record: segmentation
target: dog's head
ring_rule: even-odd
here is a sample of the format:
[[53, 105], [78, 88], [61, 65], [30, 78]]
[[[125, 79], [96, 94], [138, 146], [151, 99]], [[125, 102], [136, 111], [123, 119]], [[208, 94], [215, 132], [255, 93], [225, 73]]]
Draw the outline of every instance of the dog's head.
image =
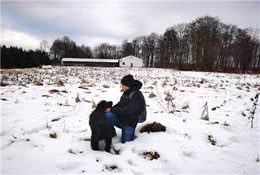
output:
[[108, 102], [104, 100], [103, 100], [101, 101], [97, 104], [97, 105], [96, 109], [101, 111], [105, 111], [107, 108], [111, 108], [113, 104], [114, 103], [110, 101]]

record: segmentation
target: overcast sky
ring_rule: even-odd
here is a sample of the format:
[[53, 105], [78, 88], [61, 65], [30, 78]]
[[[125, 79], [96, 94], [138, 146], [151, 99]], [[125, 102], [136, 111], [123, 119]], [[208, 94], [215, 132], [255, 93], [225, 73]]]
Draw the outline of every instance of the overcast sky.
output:
[[41, 40], [47, 40], [50, 46], [56, 38], [67, 35], [79, 45], [84, 44], [93, 47], [102, 42], [107, 42], [111, 44], [119, 44], [125, 39], [131, 40], [138, 36], [149, 34], [154, 31], [159, 34], [163, 34], [167, 28], [177, 24], [191, 22], [196, 18], [206, 15], [217, 17], [223, 22], [229, 24], [234, 24], [242, 28], [250, 27], [260, 29], [260, 1], [231, 1], [227, 2], [223, 1], [196, 1], [129, 1], [125, 2], [121, 1], [108, 1], [104, 2], [100, 1], [1, 1], [1, 44], [20, 46], [27, 49], [34, 49], [39, 48], [39, 44]]

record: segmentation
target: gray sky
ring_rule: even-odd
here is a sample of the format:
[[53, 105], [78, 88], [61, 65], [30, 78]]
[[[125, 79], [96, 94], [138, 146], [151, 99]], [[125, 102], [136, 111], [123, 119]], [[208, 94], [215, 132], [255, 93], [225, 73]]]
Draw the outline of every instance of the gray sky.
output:
[[50, 46], [55, 39], [67, 35], [79, 45], [84, 44], [93, 47], [102, 42], [107, 42], [111, 44], [119, 44], [125, 39], [131, 40], [137, 36], [149, 34], [154, 31], [159, 34], [163, 34], [167, 28], [177, 24], [190, 22], [199, 17], [206, 15], [217, 17], [223, 22], [229, 24], [234, 24], [242, 28], [251, 27], [256, 29], [260, 29], [260, 1], [196, 1], [191, 1], [102, 1], [9, 1], [1, 1], [1, 44], [22, 46], [27, 49], [30, 48], [34, 49], [39, 47], [40, 40], [47, 40]]

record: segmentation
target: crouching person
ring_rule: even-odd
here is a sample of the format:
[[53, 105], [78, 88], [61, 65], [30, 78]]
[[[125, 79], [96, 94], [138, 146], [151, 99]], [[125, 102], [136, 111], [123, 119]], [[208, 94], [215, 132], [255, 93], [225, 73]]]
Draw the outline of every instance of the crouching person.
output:
[[114, 126], [121, 128], [122, 132], [121, 141], [123, 143], [130, 141], [133, 141], [135, 137], [135, 129], [137, 125], [138, 122], [143, 122], [145, 119], [142, 121], [140, 121], [140, 115], [146, 118], [146, 106], [144, 97], [141, 91], [140, 90], [143, 84], [139, 81], [134, 79], [132, 75], [127, 75], [122, 78], [121, 83], [121, 92], [123, 92], [119, 102], [114, 106], [113, 107], [106, 110], [106, 115], [107, 121], [110, 127], [115, 133], [115, 129]]
[[112, 102], [101, 101], [97, 106], [95, 110], [90, 114], [89, 123], [91, 130], [92, 133], [91, 138], [91, 148], [94, 150], [101, 150], [99, 144], [99, 143], [101, 140], [105, 140], [105, 150], [106, 152], [110, 152], [112, 141], [113, 134], [115, 134], [108, 125], [106, 120], [105, 111], [107, 109], [112, 107]]

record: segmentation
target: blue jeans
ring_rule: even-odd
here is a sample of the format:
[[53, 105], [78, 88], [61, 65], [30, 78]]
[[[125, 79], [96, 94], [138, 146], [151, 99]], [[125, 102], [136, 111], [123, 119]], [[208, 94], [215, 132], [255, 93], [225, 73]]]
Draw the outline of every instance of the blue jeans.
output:
[[133, 141], [135, 137], [135, 129], [136, 128], [125, 125], [122, 125], [119, 121], [119, 119], [117, 115], [111, 112], [107, 112], [106, 115], [106, 117], [109, 128], [111, 128], [111, 129], [115, 134], [115, 130], [114, 126], [119, 127], [117, 128], [121, 128], [122, 132], [121, 141], [123, 143], [130, 141]]

